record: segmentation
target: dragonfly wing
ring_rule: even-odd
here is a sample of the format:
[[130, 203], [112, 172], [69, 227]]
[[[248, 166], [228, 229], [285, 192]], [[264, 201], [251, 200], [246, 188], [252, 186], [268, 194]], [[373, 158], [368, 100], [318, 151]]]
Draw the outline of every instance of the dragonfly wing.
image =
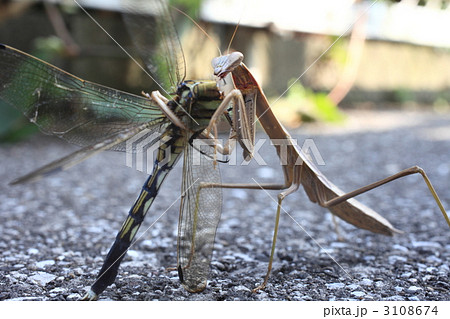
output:
[[[72, 143], [82, 146], [92, 145], [126, 131], [132, 127], [137, 127], [145, 123], [156, 126], [167, 121], [163, 113], [154, 102], [146, 98], [120, 91], [97, 84], [83, 80], [32, 56], [11, 47], [0, 44], [0, 98], [20, 110], [45, 133], [58, 136]], [[111, 148], [117, 150], [124, 150], [124, 146], [119, 144]]]
[[[126, 141], [147, 129], [148, 124], [144, 124], [136, 128], [131, 128], [113, 137], [105, 139], [101, 142], [85, 147], [57, 160], [50, 163], [11, 182], [11, 185], [30, 182], [39, 180], [40, 179], [51, 174], [65, 170], [73, 166], [102, 151], [113, 148], [118, 145]], [[151, 143], [155, 143], [158, 139], [154, 139]], [[146, 145], [147, 147], [152, 145]]]
[[195, 292], [201, 291], [206, 287], [217, 226], [220, 219], [222, 203], [222, 192], [220, 188], [204, 187], [200, 185], [211, 184], [220, 184], [220, 175], [218, 167], [215, 167], [214, 160], [188, 145], [184, 156], [184, 170], [182, 188], [182, 194], [178, 235], [178, 270], [181, 282], [188, 291]]
[[175, 26], [166, 1], [126, 1], [122, 4], [124, 13], [123, 16], [129, 32], [134, 44], [147, 67], [163, 90], [175, 90], [178, 83], [184, 78], [186, 71], [186, 66], [180, 41], [176, 31]]

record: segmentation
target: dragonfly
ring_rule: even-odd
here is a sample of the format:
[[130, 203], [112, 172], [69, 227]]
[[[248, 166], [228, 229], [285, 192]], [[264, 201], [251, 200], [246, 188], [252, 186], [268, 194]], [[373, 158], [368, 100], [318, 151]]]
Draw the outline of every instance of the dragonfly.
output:
[[[201, 185], [220, 185], [220, 174], [215, 153], [229, 154], [231, 141], [239, 136], [247, 138], [252, 134], [241, 130], [248, 126], [245, 114], [242, 96], [229, 94], [225, 97], [214, 80], [205, 81], [185, 80], [186, 67], [182, 50], [168, 7], [164, 1], [153, 1], [152, 5], [153, 19], [128, 10], [124, 17], [135, 43], [149, 71], [163, 89], [174, 88], [175, 92], [168, 98], [157, 91], [140, 96], [120, 91], [81, 79], [35, 57], [6, 45], [0, 45], [0, 99], [17, 108], [46, 134], [54, 135], [83, 147], [77, 151], [53, 162], [12, 182], [18, 184], [37, 180], [45, 176], [68, 168], [104, 150], [127, 151], [127, 141], [138, 135], [150, 137], [146, 146], [158, 145], [153, 169], [122, 225], [97, 277], [83, 300], [95, 300], [116, 278], [120, 264], [133, 241], [165, 178], [183, 155], [183, 172], [177, 248], [177, 268], [181, 283], [190, 292], [201, 292], [206, 286], [217, 226], [221, 216], [222, 194], [219, 188]], [[210, 119], [224, 118], [231, 125], [229, 143], [221, 144], [213, 133], [217, 131]], [[206, 151], [196, 144], [196, 140], [212, 141]], [[251, 156], [251, 146], [243, 145], [246, 156]]]

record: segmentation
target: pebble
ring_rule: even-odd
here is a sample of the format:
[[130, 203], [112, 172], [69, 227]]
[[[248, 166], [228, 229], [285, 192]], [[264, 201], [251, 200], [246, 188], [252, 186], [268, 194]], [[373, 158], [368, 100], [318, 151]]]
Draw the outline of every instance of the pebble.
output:
[[5, 300], [7, 301], [42, 301], [42, 297], [30, 296], [26, 296], [28, 297], [18, 297]]
[[395, 296], [391, 296], [387, 298], [386, 299], [386, 300], [391, 301], [404, 301], [404, 298], [403, 297], [398, 295], [393, 295]]
[[426, 271], [432, 273], [433, 272], [437, 272], [437, 268], [435, 267], [434, 267], [430, 266], [432, 267], [428, 267], [427, 266]]
[[405, 290], [409, 293], [414, 293], [420, 290], [422, 290], [422, 288], [420, 287], [415, 286], [411, 286]]
[[73, 293], [67, 296], [67, 300], [78, 300], [80, 299], [80, 295], [77, 293]]
[[55, 261], [53, 260], [43, 260], [45, 261], [36, 262], [36, 267], [39, 269], [44, 269], [45, 267], [50, 266], [55, 264]]
[[336, 241], [330, 244], [331, 248], [346, 248], [350, 245], [347, 243], [339, 241]]
[[326, 287], [329, 289], [340, 289], [344, 288], [345, 285], [346, 284], [338, 282], [340, 283], [334, 283], [326, 284]]
[[56, 278], [56, 276], [45, 272], [37, 272], [36, 274], [28, 278], [31, 280], [41, 286], [45, 286], [46, 284], [50, 282]]
[[415, 241], [411, 243], [414, 248], [431, 249], [441, 249], [442, 247], [438, 242], [422, 241]]
[[409, 251], [407, 247], [401, 245], [395, 244], [394, 246], [393, 244], [393, 249], [396, 250], [401, 251], [407, 253]]
[[352, 295], [356, 297], [363, 297], [365, 294], [365, 292], [361, 291], [355, 291], [351, 292]]
[[39, 250], [35, 248], [29, 248], [27, 251], [28, 254], [33, 255], [34, 255], [39, 253]]
[[359, 288], [359, 286], [355, 284], [349, 284], [351, 285], [347, 285], [347, 289], [353, 290], [357, 290], [355, 289]]
[[127, 255], [131, 257], [132, 259], [136, 259], [139, 258], [139, 257], [141, 253], [135, 250], [128, 250]]
[[143, 240], [140, 244], [140, 246], [144, 249], [152, 249], [153, 247], [152, 240], [146, 239], [147, 240]]
[[420, 301], [420, 299], [416, 296], [412, 296], [407, 298], [409, 299], [407, 300], [412, 301]]
[[398, 261], [399, 262], [405, 263], [407, 260], [407, 258], [402, 256], [394, 255], [392, 255], [388, 257], [388, 261], [390, 264], [394, 264]]
[[238, 291], [243, 291], [250, 292], [251, 290], [249, 288], [242, 285], [240, 285], [233, 288], [235, 289], [233, 290]]
[[226, 269], [226, 268], [223, 263], [222, 263], [218, 261], [213, 261], [212, 263], [211, 261], [211, 266], [215, 266], [218, 270], [223, 271]]
[[363, 257], [364, 260], [368, 262], [374, 261], [376, 258], [375, 256], [371, 255], [367, 255]]
[[66, 289], [58, 287], [56, 288], [55, 288], [49, 291], [51, 293], [62, 293], [66, 291]]
[[365, 278], [360, 281], [360, 285], [369, 286], [373, 285], [373, 281], [371, 279]]
[[235, 257], [242, 259], [243, 261], [250, 262], [255, 260], [250, 256], [248, 254], [240, 253], [235, 253]]
[[13, 271], [9, 274], [16, 279], [24, 281], [27, 277], [27, 275], [22, 273], [20, 273], [16, 271]]

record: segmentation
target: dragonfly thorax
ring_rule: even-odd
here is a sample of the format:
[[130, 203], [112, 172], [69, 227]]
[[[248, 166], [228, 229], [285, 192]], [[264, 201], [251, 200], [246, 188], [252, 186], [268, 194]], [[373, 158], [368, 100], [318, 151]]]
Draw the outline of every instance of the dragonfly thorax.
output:
[[188, 125], [191, 129], [196, 130], [206, 127], [215, 111], [223, 99], [223, 93], [219, 90], [215, 81], [199, 81], [187, 80], [180, 84], [177, 89], [177, 101], [179, 106], [179, 110], [185, 113], [188, 112], [190, 116], [180, 116], [186, 119]]

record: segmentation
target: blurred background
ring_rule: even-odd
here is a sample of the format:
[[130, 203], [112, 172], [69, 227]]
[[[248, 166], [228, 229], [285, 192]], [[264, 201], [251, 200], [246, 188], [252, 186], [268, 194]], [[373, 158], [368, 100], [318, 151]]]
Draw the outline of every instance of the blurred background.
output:
[[[210, 79], [212, 71], [209, 60], [218, 55], [217, 46], [224, 52], [230, 47], [243, 53], [247, 64], [268, 96], [277, 115], [289, 126], [296, 126], [305, 121], [339, 122], [344, 120], [345, 108], [425, 108], [448, 113], [450, 98], [450, 15], [449, 0], [364, 1], [346, 0], [318, 0], [314, 1], [270, 0], [174, 0], [170, 3], [191, 17], [208, 33], [209, 37], [184, 15], [172, 10], [186, 58], [188, 79]], [[157, 87], [98, 26], [72, 0], [56, 1], [0, 1], [0, 42], [16, 48], [40, 58], [84, 79], [137, 94], [143, 90], [149, 92]], [[121, 0], [78, 0], [80, 4], [122, 45], [135, 56], [132, 43], [120, 15]], [[2, 140], [15, 140], [36, 129], [32, 126], [23, 126], [27, 121], [16, 111], [2, 104], [0, 110], [0, 135]], [[133, 1], [137, 6], [148, 1]], [[240, 23], [234, 38], [233, 33]]]

